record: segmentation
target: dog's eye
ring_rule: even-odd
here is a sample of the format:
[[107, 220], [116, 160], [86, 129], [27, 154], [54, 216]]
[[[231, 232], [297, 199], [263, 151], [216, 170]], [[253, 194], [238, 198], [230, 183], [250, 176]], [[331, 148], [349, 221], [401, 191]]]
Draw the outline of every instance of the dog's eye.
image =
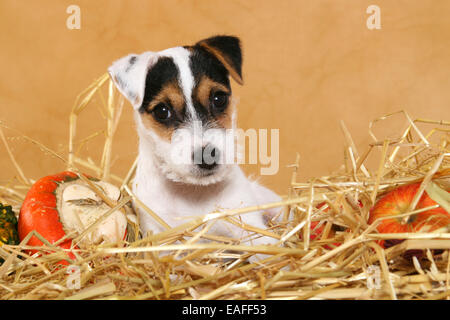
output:
[[211, 104], [213, 108], [217, 111], [222, 111], [227, 107], [228, 103], [228, 95], [226, 92], [220, 91], [218, 91], [214, 93], [211, 98]]
[[152, 111], [152, 113], [154, 117], [157, 121], [164, 122], [168, 121], [172, 116], [172, 114], [171, 110], [167, 105], [163, 103], [160, 103], [154, 107]]

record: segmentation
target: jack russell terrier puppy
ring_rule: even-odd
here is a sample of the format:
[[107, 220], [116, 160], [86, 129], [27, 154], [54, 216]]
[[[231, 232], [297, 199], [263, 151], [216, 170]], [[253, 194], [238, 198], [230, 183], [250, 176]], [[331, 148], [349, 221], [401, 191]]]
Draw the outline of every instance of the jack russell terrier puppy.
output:
[[[187, 218], [221, 210], [241, 208], [280, 201], [280, 197], [270, 190], [247, 178], [237, 164], [224, 161], [229, 156], [230, 150], [225, 150], [216, 135], [205, 135], [206, 131], [223, 132], [236, 126], [236, 111], [233, 102], [229, 76], [242, 85], [242, 53], [239, 39], [232, 36], [214, 36], [190, 46], [176, 47], [157, 52], [145, 52], [141, 54], [131, 54], [116, 61], [108, 70], [117, 88], [133, 105], [139, 140], [139, 151], [136, 173], [133, 183], [133, 191], [138, 198], [172, 227], [185, 223]], [[250, 233], [231, 223], [219, 220], [212, 225], [208, 233], [228, 238], [247, 239], [241, 243], [272, 244], [278, 242], [274, 238], [266, 236], [249, 240]], [[141, 230], [145, 236], [149, 230], [156, 233], [166, 230], [142, 209], [136, 208], [139, 215]], [[241, 222], [265, 230], [265, 218], [262, 212], [253, 212], [240, 215]], [[175, 157], [180, 147], [185, 147], [183, 155]], [[272, 217], [277, 213], [272, 208], [267, 214]]]

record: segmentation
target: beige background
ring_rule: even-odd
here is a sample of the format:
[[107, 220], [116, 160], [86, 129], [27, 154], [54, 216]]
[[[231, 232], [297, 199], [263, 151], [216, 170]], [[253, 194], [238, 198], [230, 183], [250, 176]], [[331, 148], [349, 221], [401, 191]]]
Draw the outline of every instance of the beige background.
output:
[[[253, 0], [154, 1], [82, 0], [0, 0], [0, 120], [63, 154], [67, 151], [69, 113], [77, 94], [103, 73], [112, 61], [131, 52], [137, 53], [191, 43], [215, 34], [232, 34], [241, 37], [244, 48], [244, 87], [234, 86], [235, 94], [240, 97], [239, 122], [242, 128], [280, 128], [280, 174], [262, 177], [263, 182], [282, 194], [286, 192], [292, 170], [285, 167], [294, 161], [296, 150], [301, 154], [300, 180], [329, 173], [342, 163], [343, 140], [338, 121], [343, 119], [351, 131], [361, 153], [369, 140], [367, 130], [369, 121], [386, 113], [406, 108], [415, 118], [450, 119], [450, 1], [336, 0], [321, 1]], [[28, 176], [36, 178], [59, 171], [65, 167], [61, 162], [42, 153], [36, 146], [19, 138], [16, 132], [8, 130], [7, 135], [18, 161]], [[136, 155], [136, 140], [130, 106], [126, 105], [114, 145], [114, 171], [123, 176]], [[102, 128], [101, 114], [93, 108], [81, 117], [79, 139]], [[366, 26], [366, 9], [372, 3], [381, 7], [381, 30], [368, 30]], [[66, 29], [67, 8], [72, 3], [81, 7], [81, 30]], [[0, 180], [11, 179], [16, 173], [0, 145]], [[94, 156], [102, 143], [100, 136], [87, 145]], [[257, 167], [246, 167], [248, 173], [257, 173]]]

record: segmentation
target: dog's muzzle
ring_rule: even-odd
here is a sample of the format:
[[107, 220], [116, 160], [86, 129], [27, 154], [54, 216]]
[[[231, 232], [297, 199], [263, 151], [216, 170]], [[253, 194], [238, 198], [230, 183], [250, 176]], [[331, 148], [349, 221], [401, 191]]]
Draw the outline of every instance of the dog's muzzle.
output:
[[220, 152], [218, 148], [210, 144], [206, 145], [193, 151], [192, 157], [194, 164], [199, 168], [206, 171], [212, 171], [218, 166], [220, 157]]

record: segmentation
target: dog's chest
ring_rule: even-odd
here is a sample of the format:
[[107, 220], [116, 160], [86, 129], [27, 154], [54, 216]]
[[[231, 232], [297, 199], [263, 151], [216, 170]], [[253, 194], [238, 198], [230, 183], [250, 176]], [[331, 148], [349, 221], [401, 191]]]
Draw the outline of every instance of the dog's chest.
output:
[[[168, 185], [160, 181], [154, 180], [150, 183], [143, 181], [136, 180], [134, 186], [134, 192], [138, 198], [168, 224], [172, 227], [188, 222], [192, 218], [213, 212], [253, 206], [263, 203], [265, 201], [276, 200], [277, 198], [269, 199], [263, 195], [263, 198], [258, 200], [258, 194], [265, 192], [265, 188], [254, 190], [262, 187], [246, 179], [243, 175], [239, 177], [224, 185], [218, 185], [214, 187], [209, 186], [206, 188], [191, 188], [179, 186]], [[150, 230], [156, 233], [165, 229], [158, 223], [147, 213], [143, 209], [139, 210], [141, 226], [143, 230]], [[259, 227], [265, 227], [262, 219], [261, 213], [256, 213], [247, 214], [242, 216], [243, 220], [252, 225]], [[226, 234], [230, 233], [229, 227], [216, 226], [219, 228], [216, 233]]]
[[[183, 188], [181, 185], [174, 188], [169, 187], [164, 184], [144, 184], [136, 183], [134, 190], [136, 196], [148, 206], [153, 211], [172, 227], [179, 225], [194, 217], [210, 213], [218, 210], [234, 208], [245, 205], [247, 201], [237, 198], [233, 191], [229, 188], [217, 188], [212, 190], [205, 188]], [[145, 229], [150, 229], [156, 231], [162, 231], [161, 227], [147, 214], [143, 214], [141, 209], [140, 216]]]
[[146, 205], [159, 214], [172, 218], [181, 217], [187, 217], [203, 215], [214, 211], [239, 207], [253, 202], [249, 194], [242, 192], [244, 190], [233, 190], [229, 187], [223, 188], [218, 188], [211, 190], [200, 188], [178, 188], [172, 189], [161, 186], [150, 186], [142, 187], [138, 185], [135, 188], [136, 196], [144, 201]]

